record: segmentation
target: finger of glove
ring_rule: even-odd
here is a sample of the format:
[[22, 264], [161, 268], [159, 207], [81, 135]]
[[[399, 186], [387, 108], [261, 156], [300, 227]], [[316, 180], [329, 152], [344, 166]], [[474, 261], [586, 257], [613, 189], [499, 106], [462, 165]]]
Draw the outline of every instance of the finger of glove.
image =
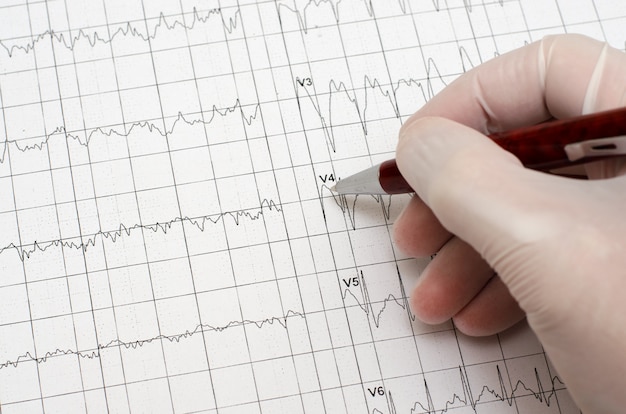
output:
[[525, 314], [511, 294], [508, 289], [499, 276], [496, 276], [491, 278], [479, 293], [462, 309], [453, 317], [454, 325], [462, 332], [471, 336], [486, 336], [495, 334], [503, 331], [509, 328], [523, 319]]
[[428, 206], [418, 197], [413, 196], [398, 218], [394, 221], [394, 239], [398, 247], [407, 254], [413, 257], [424, 257], [429, 256], [437, 252], [452, 236], [438, 221]]
[[430, 324], [437, 324], [442, 323], [451, 318], [467, 305], [481, 290], [487, 283], [494, 273], [490, 267], [472, 247], [458, 238], [454, 237], [447, 242], [424, 270], [411, 295], [411, 304], [414, 314], [421, 320]]
[[[467, 72], [444, 89], [405, 122], [401, 132], [411, 128], [414, 121], [426, 116], [442, 116], [456, 121], [486, 134], [537, 123], [552, 118], [570, 117], [581, 114], [584, 107], [587, 112], [612, 108], [623, 104], [626, 75], [623, 68], [626, 63], [626, 54], [609, 47], [604, 43], [579, 35], [548, 36], [542, 40], [495, 58]], [[596, 71], [597, 62], [603, 62], [601, 70]]]

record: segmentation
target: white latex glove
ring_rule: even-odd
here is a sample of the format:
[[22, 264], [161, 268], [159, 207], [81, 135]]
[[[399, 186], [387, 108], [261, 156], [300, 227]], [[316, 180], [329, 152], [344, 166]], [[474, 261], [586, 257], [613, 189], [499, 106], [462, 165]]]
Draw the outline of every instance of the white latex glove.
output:
[[626, 105], [626, 54], [583, 36], [565, 35], [545, 39], [492, 60], [462, 75], [406, 122], [401, 131], [397, 152], [399, 169], [417, 193], [395, 224], [396, 243], [410, 255], [423, 256], [438, 253], [419, 279], [411, 300], [414, 313], [425, 322], [438, 323], [452, 317], [459, 330], [471, 335], [486, 335], [501, 331], [526, 316], [575, 401], [585, 413], [626, 412], [626, 206], [626, 167], [624, 159], [587, 164], [589, 178], [606, 178], [601, 180], [576, 180], [524, 169], [516, 158], [482, 135], [559, 118], [604, 110]]

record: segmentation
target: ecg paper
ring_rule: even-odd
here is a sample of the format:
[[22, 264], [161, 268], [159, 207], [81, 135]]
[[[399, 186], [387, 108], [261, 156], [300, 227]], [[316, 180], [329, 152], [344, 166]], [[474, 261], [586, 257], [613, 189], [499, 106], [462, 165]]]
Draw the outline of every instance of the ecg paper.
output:
[[496, 337], [469, 338], [456, 331], [451, 323], [435, 326], [422, 325], [411, 313], [407, 298], [425, 262], [409, 258], [394, 247], [390, 227], [409, 197], [336, 197], [328, 190], [339, 178], [392, 157], [401, 122], [461, 73], [495, 56], [552, 33], [580, 32], [625, 48], [626, 3], [616, 0], [464, 0], [47, 0], [2, 0], [0, 7], [0, 407], [2, 413], [147, 412], [264, 413], [579, 413], [532, 332], [523, 323]]

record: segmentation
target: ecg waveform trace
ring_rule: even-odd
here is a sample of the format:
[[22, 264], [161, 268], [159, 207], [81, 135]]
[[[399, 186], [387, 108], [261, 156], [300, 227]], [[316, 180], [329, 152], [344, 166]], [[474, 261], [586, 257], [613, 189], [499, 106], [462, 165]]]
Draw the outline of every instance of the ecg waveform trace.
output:
[[5, 413], [92, 412], [327, 413], [415, 414], [456, 412], [580, 413], [530, 329], [523, 323], [493, 338], [467, 338], [449, 322], [435, 326], [423, 325], [410, 310], [409, 294], [428, 260], [409, 259], [393, 244], [392, 227], [409, 196], [340, 196], [329, 191], [337, 179], [394, 156], [396, 131], [409, 116], [462, 73], [491, 58], [552, 33], [580, 31], [622, 46], [625, 16], [594, 0], [578, 0], [579, 12], [564, 1], [501, 0], [476, 2], [461, 0], [311, 0], [55, 1], [33, 2], [17, 0], [0, 7], [0, 412]]

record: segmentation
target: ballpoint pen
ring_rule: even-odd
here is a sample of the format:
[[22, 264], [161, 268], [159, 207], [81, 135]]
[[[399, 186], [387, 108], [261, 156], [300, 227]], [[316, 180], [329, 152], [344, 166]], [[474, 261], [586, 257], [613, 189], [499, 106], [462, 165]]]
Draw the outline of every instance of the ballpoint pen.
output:
[[[492, 140], [504, 149], [512, 153], [528, 168], [545, 171], [606, 158], [626, 155], [626, 107], [617, 109], [565, 119], [551, 121], [510, 131], [500, 132], [489, 135]], [[389, 160], [338, 181], [332, 190], [340, 194], [396, 194], [413, 192], [409, 184], [405, 181], [397, 167], [395, 160]]]

